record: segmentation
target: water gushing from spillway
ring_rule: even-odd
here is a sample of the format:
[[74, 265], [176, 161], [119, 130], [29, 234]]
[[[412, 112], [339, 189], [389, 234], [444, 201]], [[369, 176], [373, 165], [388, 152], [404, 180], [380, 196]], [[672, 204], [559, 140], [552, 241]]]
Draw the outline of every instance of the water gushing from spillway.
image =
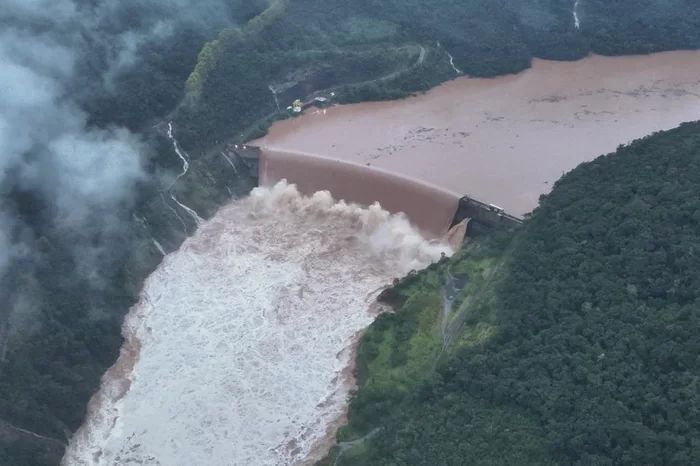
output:
[[356, 335], [375, 318], [370, 309], [382, 287], [411, 270], [420, 269], [450, 253], [449, 247], [424, 240], [402, 215], [392, 215], [377, 205], [367, 208], [335, 201], [326, 191], [302, 197], [293, 185], [281, 182], [270, 188], [256, 188], [248, 198], [228, 204], [164, 261], [146, 281], [138, 303], [130, 310], [123, 327], [125, 340], [119, 360], [104, 377], [101, 391], [91, 400], [85, 425], [75, 434], [64, 458], [63, 465], [289, 465], [306, 461], [330, 435], [343, 414], [351, 386], [348, 375]]
[[309, 153], [280, 151], [269, 147], [262, 147], [260, 156], [259, 181], [262, 186], [271, 186], [283, 179], [293, 182], [304, 195], [323, 190], [331, 190], [337, 198], [366, 205], [378, 200], [387, 211], [395, 213], [404, 212], [410, 220], [427, 238], [443, 238], [447, 233], [456, 212], [460, 196], [456, 193], [424, 182], [372, 167], [363, 166]]

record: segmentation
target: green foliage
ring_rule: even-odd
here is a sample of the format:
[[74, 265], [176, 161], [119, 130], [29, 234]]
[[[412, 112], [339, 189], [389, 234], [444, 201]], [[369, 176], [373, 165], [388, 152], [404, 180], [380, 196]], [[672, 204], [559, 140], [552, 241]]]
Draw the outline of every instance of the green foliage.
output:
[[250, 19], [242, 29], [236, 28], [227, 28], [221, 31], [216, 40], [206, 43], [199, 54], [196, 65], [185, 84], [186, 92], [193, 94], [198, 94], [202, 91], [202, 87], [209, 78], [211, 73], [216, 69], [225, 54], [235, 50], [238, 45], [245, 43], [246, 35], [255, 35], [261, 33], [283, 15], [288, 4], [288, 0], [272, 0], [269, 6], [259, 14]]
[[700, 238], [700, 222], [697, 180], [700, 175], [700, 125], [694, 124], [638, 141], [614, 154], [581, 166], [558, 182], [552, 194], [545, 198], [522, 234], [523, 245], [515, 250], [509, 273], [499, 293], [503, 301], [499, 335], [475, 354], [469, 351], [459, 356], [462, 366], [454, 375], [470, 393], [501, 403], [512, 403], [536, 413], [546, 429], [549, 448], [569, 462], [583, 464], [599, 461], [615, 464], [691, 464], [700, 458], [695, 441], [698, 437], [698, 365], [700, 302], [698, 294], [700, 259], [693, 253]]
[[[700, 186], [700, 122], [637, 141], [613, 154], [583, 165], [562, 178], [507, 248], [505, 265], [495, 267], [493, 278], [478, 284], [487, 290], [465, 298], [461, 307], [468, 313], [460, 342], [434, 376], [417, 385], [377, 417], [363, 420], [364, 424], [381, 429], [363, 444], [360, 456], [341, 455], [337, 464], [456, 464], [688, 465], [700, 462], [700, 273]], [[485, 262], [464, 256], [454, 259], [453, 271], [478, 278], [490, 275], [479, 271]], [[472, 338], [484, 324], [490, 329], [486, 337]], [[363, 385], [352, 404], [364, 401]], [[381, 322], [384, 334], [393, 331]], [[375, 406], [386, 400], [372, 399]]]
[[412, 275], [383, 296], [396, 305], [401, 302], [396, 312], [382, 314], [364, 335], [360, 344], [357, 359], [358, 382], [362, 387], [350, 409], [351, 425], [339, 433], [339, 438], [347, 439], [368, 433], [375, 418], [391, 411], [410, 389], [430, 372], [442, 346], [438, 326], [441, 307], [439, 271], [435, 267], [420, 274]]
[[591, 47], [594, 52], [609, 55], [650, 53], [664, 50], [700, 48], [700, 13], [697, 2], [693, 0], [640, 0], [631, 5], [627, 2], [613, 2], [606, 0], [586, 0], [585, 5], [582, 9], [583, 28], [591, 43]]
[[272, 0], [268, 8], [253, 18], [248, 22], [247, 27], [252, 33], [259, 33], [274, 23], [279, 18], [284, 15], [289, 2], [289, 0]]
[[[255, 128], [266, 131], [264, 122], [277, 111], [269, 86], [282, 90], [277, 99], [284, 108], [297, 98], [304, 100], [318, 94], [334, 91], [338, 102], [395, 99], [425, 90], [455, 76], [448, 54], [452, 55], [456, 67], [470, 76], [491, 76], [518, 72], [528, 67], [532, 57], [569, 60], [583, 57], [592, 51], [605, 54], [639, 53], [700, 46], [700, 12], [690, 4], [693, 0], [587, 1], [578, 6], [582, 29], [575, 29], [572, 0], [360, 0], [351, 2], [336, 0], [274, 1], [240, 30], [228, 30], [202, 49], [199, 60], [186, 85], [190, 96], [179, 109], [178, 119], [184, 145], [191, 149], [203, 149], [226, 140], [239, 142]], [[402, 50], [420, 45], [425, 54], [420, 64], [402, 59]], [[379, 53], [387, 61], [402, 65], [389, 72], [375, 60]]]
[[[214, 69], [219, 59], [221, 45], [219, 40], [215, 40], [204, 45], [204, 46], [199, 53], [196, 66], [188, 78], [185, 85], [187, 91], [193, 93], [197, 93], [201, 91], [202, 84], [212, 69]], [[230, 35], [234, 35], [237, 32], [234, 30], [226, 30]]]
[[[473, 284], [459, 298], [449, 326], [460, 331], [451, 348], [464, 353], [465, 363], [431, 376], [438, 345], [439, 288], [421, 276], [404, 281], [397, 289], [421, 282], [424, 295], [399, 296], [397, 303], [405, 310], [380, 319], [374, 353], [365, 354], [368, 383], [377, 389], [373, 402], [387, 413], [387, 422], [398, 422], [395, 406], [406, 406], [404, 424], [415, 427], [410, 413], [426, 413], [416, 441], [448, 453], [451, 444], [460, 447], [448, 463], [464, 455], [499, 464], [484, 450], [515, 452], [513, 458], [533, 458], [545, 434], [534, 434], [533, 418], [544, 426], [548, 448], [567, 461], [631, 464], [648, 452], [635, 449], [648, 439], [649, 461], [691, 465], [698, 456], [689, 413], [696, 413], [697, 373], [688, 349], [697, 315], [694, 249], [687, 244], [695, 238], [698, 213], [684, 167], [671, 174], [658, 162], [624, 163], [649, 179], [651, 172], [666, 180], [663, 186], [652, 178], [648, 190], [629, 188], [631, 180], [610, 181], [624, 169], [599, 161], [568, 176], [547, 200], [521, 240], [533, 250], [517, 249], [511, 276], [489, 257], [452, 265]], [[122, 125], [144, 134], [154, 148], [147, 168], [155, 181], [181, 169], [169, 143], [150, 129], [176, 109], [176, 131], [182, 145], [192, 150], [191, 170], [175, 187], [178, 197], [206, 217], [232, 195], [244, 195], [253, 183], [249, 177], [236, 178], [220, 155], [224, 142], [262, 136], [271, 122], [286, 115], [277, 109], [269, 86], [276, 88], [281, 105], [333, 90], [341, 102], [398, 98], [429, 88], [456, 75], [449, 63], [448, 52], [462, 71], [477, 77], [516, 72], [528, 67], [532, 56], [572, 60], [592, 52], [608, 54], [637, 53], [700, 46], [700, 11], [693, 0], [587, 0], [581, 3], [582, 30], [574, 29], [571, 0], [256, 0], [227, 2], [240, 21], [227, 30], [179, 30], [166, 41], [147, 44], [136, 52], [136, 67], [116, 73], [105, 90], [99, 83], [107, 49], [98, 47], [79, 67], [86, 80], [74, 87], [92, 125]], [[97, 389], [100, 376], [118, 355], [121, 321], [144, 279], [161, 259], [150, 240], [155, 237], [170, 251], [195, 227], [173, 216], [156, 182], [137, 191], [135, 205], [120, 214], [124, 230], [119, 237], [91, 237], [94, 248], [101, 251], [99, 284], [83, 277], [70, 254], [73, 236], [45, 226], [49, 208], [26, 193], [3, 188], [1, 199], [21, 207], [16, 216], [34, 231], [35, 257], [13, 265], [8, 290], [20, 290], [35, 301], [24, 305], [36, 311], [11, 330], [6, 359], [0, 366], [0, 417], [20, 427], [63, 440], [80, 424], [90, 395]], [[509, 448], [463, 443], [461, 437], [477, 438], [488, 417], [520, 419]], [[670, 134], [660, 148], [647, 141], [630, 150], [682, 157], [696, 146], [690, 127]], [[358, 458], [390, 458], [391, 423], [359, 449]], [[1, 437], [0, 464], [31, 464], [31, 446], [15, 444]], [[558, 360], [530, 349], [521, 328], [534, 335], [532, 342], [554, 339], [559, 346], [542, 343], [542, 351], [554, 351]], [[575, 227], [589, 236], [566, 234], [569, 218], [580, 218], [579, 210], [597, 221]], [[583, 341], [565, 338], [552, 322], [559, 318], [582, 333]], [[448, 409], [462, 404], [475, 420], [468, 431]], [[570, 378], [608, 396], [588, 399], [568, 385]], [[425, 382], [427, 392], [454, 404], [423, 404], [415, 393]], [[513, 372], [542, 382], [502, 386]], [[598, 197], [596, 180], [617, 186]], [[567, 278], [563, 281], [540, 270], [552, 265]], [[50, 464], [53, 460], [39, 452], [32, 458], [36, 464]], [[396, 444], [397, 455], [406, 454], [408, 436]], [[588, 428], [570, 425], [568, 416], [579, 416]], [[515, 364], [526, 350], [536, 359]], [[551, 216], [562, 224], [536, 226]], [[12, 296], [2, 303], [10, 308], [18, 305]], [[376, 423], [368, 414], [363, 431]], [[385, 444], [383, 457], [372, 447]], [[567, 345], [583, 349], [571, 356]], [[617, 389], [639, 396], [617, 396]], [[682, 232], [664, 226], [686, 225]], [[629, 422], [628, 413], [643, 413]], [[546, 229], [559, 235], [552, 242]], [[459, 391], [459, 402], [447, 395]], [[529, 442], [534, 450], [518, 450]], [[611, 415], [627, 421], [614, 424]], [[524, 268], [529, 259], [538, 267]]]
[[370, 43], [388, 40], [396, 36], [399, 31], [399, 26], [395, 23], [388, 21], [367, 17], [353, 17], [343, 22], [339, 31], [337, 41], [340, 43]]
[[[359, 389], [350, 406], [349, 423], [338, 432], [338, 446], [322, 464], [462, 464], [463, 457], [480, 458], [480, 464], [544, 464], [542, 433], [530, 417], [510, 409], [476, 402], [459, 394], [449, 393], [435, 382], [441, 373], [435, 372], [445, 351], [446, 337], [452, 328], [462, 332], [464, 316], [474, 312], [474, 303], [481, 302], [481, 292], [505, 258], [504, 249], [513, 240], [510, 233], [501, 233], [493, 237], [484, 237], [467, 245], [456, 257], [398, 281], [381, 295], [382, 301], [392, 304], [396, 312], [381, 315], [363, 336], [358, 350], [357, 369]], [[443, 314], [443, 287], [448, 271], [462, 286], [452, 315]], [[484, 343], [493, 333], [481, 330], [480, 323], [466, 326], [471, 330], [482, 331], [482, 338], [458, 343], [461, 347]], [[487, 450], [503, 451], [507, 445], [509, 450], [496, 456], [486, 454]], [[467, 436], [471, 441], [456, 440]], [[389, 436], [388, 429], [398, 429]], [[512, 447], [517, 441], [523, 444]]]
[[9, 439], [2, 436], [0, 439], [0, 463], [4, 466], [42, 466], [50, 464], [59, 464], [63, 453], [63, 449], [60, 445], [52, 446], [46, 446], [35, 441]]

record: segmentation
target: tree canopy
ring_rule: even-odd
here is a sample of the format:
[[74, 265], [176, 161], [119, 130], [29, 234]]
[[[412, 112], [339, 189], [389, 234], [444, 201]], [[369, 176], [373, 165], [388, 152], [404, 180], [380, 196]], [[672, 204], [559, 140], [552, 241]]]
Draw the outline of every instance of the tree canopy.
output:
[[[700, 124], [695, 123], [639, 140], [611, 154], [582, 165], [563, 177], [520, 230], [512, 234], [509, 247], [493, 249], [491, 237], [476, 242], [504, 262], [488, 283], [470, 281], [460, 312], [465, 316], [461, 334], [435, 371], [426, 371], [409, 392], [391, 386], [378, 393], [366, 377], [352, 406], [349, 427], [361, 432], [380, 428], [357, 452], [340, 455], [339, 464], [457, 464], [690, 465], [700, 460], [700, 239]], [[466, 267], [480, 259], [469, 253], [454, 258], [452, 268]], [[400, 323], [411, 318], [404, 305], [391, 319]], [[376, 337], [363, 339], [359, 355], [364, 355]], [[490, 328], [486, 338], [473, 340], [479, 329]], [[484, 272], [472, 269], [466, 276], [479, 279]], [[367, 335], [382, 333], [379, 320]], [[362, 415], [376, 411], [380, 416]], [[425, 293], [416, 289], [407, 293]]]

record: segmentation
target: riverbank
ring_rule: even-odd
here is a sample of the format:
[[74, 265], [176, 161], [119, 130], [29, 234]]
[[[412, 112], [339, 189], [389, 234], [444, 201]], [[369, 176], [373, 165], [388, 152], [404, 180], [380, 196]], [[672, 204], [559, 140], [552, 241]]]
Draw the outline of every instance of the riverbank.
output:
[[[1, 417], [20, 428], [62, 441], [81, 424], [87, 401], [99, 385], [100, 375], [115, 362], [121, 342], [119, 331], [125, 312], [134, 303], [145, 278], [155, 269], [165, 253], [173, 251], [197, 228], [194, 220], [171, 197], [207, 219], [233, 197], [245, 197], [254, 184], [239, 166], [232, 166], [217, 150], [232, 139], [266, 131], [267, 123], [260, 119], [288, 103], [286, 96], [295, 98], [329, 87], [342, 86], [344, 101], [390, 99], [425, 90], [462, 72], [485, 77], [527, 69], [533, 56], [575, 60], [592, 51], [611, 55], [699, 47], [698, 10], [679, 3], [676, 8], [660, 7], [658, 2], [581, 0], [572, 19], [572, 3], [504, 1], [495, 10], [491, 1], [458, 2], [389, 0], [381, 2], [295, 0], [278, 16], [280, 2], [242, 2], [251, 16], [245, 15], [243, 21], [270, 5], [278, 7], [253, 18], [248, 27], [227, 30], [219, 37], [223, 58], [209, 52], [220, 50], [212, 44], [200, 51], [200, 39], [189, 37], [187, 30], [162, 44], [148, 42], [134, 51], [133, 74], [125, 67], [123, 78], [107, 100], [98, 98], [83, 105], [89, 121], [101, 128], [122, 124], [139, 132], [152, 148], [142, 155], [148, 166], [148, 179], [120, 215], [118, 237], [92, 236], [85, 242], [83, 233], [66, 235], [62, 228], [39, 228], [33, 231], [36, 264], [12, 264], [7, 290], [13, 290], [9, 308], [19, 315], [37, 316], [35, 329], [18, 328], [2, 357]], [[169, 141], [149, 129], [159, 120], [169, 121], [171, 115], [192, 164], [187, 174], [167, 193], [167, 186], [182, 169]], [[105, 252], [107, 259], [99, 261], [100, 281], [75, 266], [74, 244], [85, 244]], [[36, 226], [36, 210], [26, 210], [27, 199], [22, 192], [4, 191], [2, 200], [21, 225]], [[46, 465], [31, 448], [0, 439], [0, 463], [27, 464], [26, 457]], [[209, 70], [197, 96], [181, 93], [188, 68], [199, 56], [198, 69]], [[241, 31], [246, 31], [246, 41], [227, 41]], [[175, 16], [190, 17], [187, 9], [175, 9]], [[96, 227], [113, 216], [97, 216]]]
[[640, 56], [609, 57], [591, 56], [578, 61], [564, 62], [535, 59], [531, 68], [518, 74], [487, 79], [460, 77], [417, 96], [395, 101], [340, 105], [323, 111], [311, 109], [303, 116], [274, 123], [266, 137], [251, 142], [269, 150], [314, 154], [378, 168], [424, 181], [445, 189], [487, 200], [519, 215], [526, 214], [536, 207], [540, 195], [548, 193], [562, 174], [602, 154], [614, 151], [620, 144], [700, 118], [700, 51], [679, 51]]
[[[699, 257], [690, 253], [700, 233], [698, 178], [700, 174], [700, 122], [647, 137], [581, 166], [564, 176], [521, 229], [508, 236], [486, 235], [470, 243], [431, 284], [429, 270], [395, 288], [395, 295], [409, 297], [397, 313], [380, 317], [365, 333], [357, 361], [370, 369], [351, 404], [349, 423], [339, 434], [339, 445], [322, 464], [340, 466], [467, 464], [486, 466], [497, 464], [548, 466], [580, 464], [697, 464], [698, 412], [688, 408], [697, 404], [696, 376], [700, 371], [696, 356], [700, 324]], [[419, 367], [430, 344], [411, 345], [425, 322], [433, 323], [432, 339], [442, 343], [440, 328], [440, 291], [448, 272], [467, 281], [451, 304], [455, 317], [450, 319], [451, 343], [440, 362], [409, 378], [396, 377], [408, 368]], [[354, 448], [343, 452], [343, 444]]]
[[222, 458], [233, 464], [299, 464], [328, 442], [345, 413], [352, 384], [347, 368], [353, 366], [353, 347], [359, 333], [374, 320], [373, 304], [381, 289], [411, 270], [423, 268], [451, 253], [450, 247], [425, 241], [405, 219], [378, 208], [335, 202], [327, 192], [303, 197], [294, 187], [281, 182], [270, 189], [258, 188], [247, 198], [226, 205], [171, 254], [146, 281], [139, 304], [131, 309], [123, 330], [127, 343], [117, 364], [104, 377], [101, 391], [95, 396], [86, 423], [72, 440], [63, 464], [71, 465], [158, 461], [170, 465], [206, 464]]

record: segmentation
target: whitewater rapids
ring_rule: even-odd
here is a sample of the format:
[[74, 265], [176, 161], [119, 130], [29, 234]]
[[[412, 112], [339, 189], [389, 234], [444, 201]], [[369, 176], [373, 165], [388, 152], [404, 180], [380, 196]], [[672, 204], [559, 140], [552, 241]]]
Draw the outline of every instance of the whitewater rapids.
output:
[[71, 441], [63, 465], [289, 465], [307, 462], [334, 430], [344, 413], [352, 384], [347, 375], [358, 333], [370, 324], [375, 315], [371, 308], [380, 289], [413, 269], [421, 269], [451, 252], [448, 246], [424, 240], [403, 216], [390, 214], [377, 205], [366, 207], [334, 201], [328, 192], [319, 192], [309, 197], [301, 196], [295, 187], [283, 181], [271, 188], [256, 188], [249, 197], [229, 204], [203, 225], [146, 280], [139, 302], [130, 310], [123, 327], [125, 342], [118, 362], [104, 375], [102, 388], [91, 400], [87, 420]]

